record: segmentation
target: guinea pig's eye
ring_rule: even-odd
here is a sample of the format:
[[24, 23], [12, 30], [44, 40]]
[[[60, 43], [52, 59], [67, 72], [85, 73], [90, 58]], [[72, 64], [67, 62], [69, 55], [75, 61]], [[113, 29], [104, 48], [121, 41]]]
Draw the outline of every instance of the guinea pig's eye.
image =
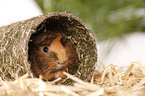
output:
[[45, 52], [49, 51], [48, 50], [48, 47], [44, 47], [43, 50]]

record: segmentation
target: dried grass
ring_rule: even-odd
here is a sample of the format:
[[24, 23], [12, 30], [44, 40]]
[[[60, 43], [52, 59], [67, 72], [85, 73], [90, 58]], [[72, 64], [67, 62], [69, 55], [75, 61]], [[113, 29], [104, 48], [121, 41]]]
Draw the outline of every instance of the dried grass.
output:
[[89, 82], [85, 82], [76, 77], [73, 76], [65, 72], [63, 73], [66, 75], [70, 78], [75, 81], [74, 86], [70, 86], [62, 85], [61, 84], [57, 85], [54, 84], [57, 80], [50, 82], [45, 82], [40, 79], [36, 78], [28, 78], [29, 75], [27, 74], [24, 75], [14, 81], [2, 81], [4, 80], [0, 79], [0, 96], [103, 96], [129, 96], [127, 95], [136, 96], [144, 96], [145, 92], [145, 69], [141, 64], [137, 62], [133, 62], [129, 67], [119, 67], [111, 64], [105, 67], [102, 72], [95, 71], [94, 74], [94, 75], [90, 83]]

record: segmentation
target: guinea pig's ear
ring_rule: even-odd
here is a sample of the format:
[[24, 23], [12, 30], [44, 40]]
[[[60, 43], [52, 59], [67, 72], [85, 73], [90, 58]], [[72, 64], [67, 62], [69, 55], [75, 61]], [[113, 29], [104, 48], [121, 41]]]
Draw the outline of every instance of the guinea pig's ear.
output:
[[62, 37], [60, 41], [61, 42], [64, 47], [67, 42], [68, 44], [68, 39], [64, 37]]
[[46, 39], [47, 35], [43, 34], [39, 35], [35, 37], [34, 36], [31, 40], [32, 43], [33, 41], [33, 44], [40, 44]]

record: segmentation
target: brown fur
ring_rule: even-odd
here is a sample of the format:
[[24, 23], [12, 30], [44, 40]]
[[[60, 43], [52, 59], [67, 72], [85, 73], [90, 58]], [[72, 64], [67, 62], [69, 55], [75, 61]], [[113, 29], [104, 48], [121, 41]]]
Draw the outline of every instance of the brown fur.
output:
[[[48, 33], [43, 33], [37, 36], [31, 38], [32, 41], [29, 44], [29, 60], [31, 63], [31, 68], [35, 75], [38, 77], [41, 75], [43, 80], [52, 80], [56, 79], [60, 77], [63, 79], [67, 78], [66, 77], [63, 73], [63, 71], [69, 72], [71, 74], [77, 73], [76, 72], [78, 68], [78, 64], [77, 66], [76, 61], [78, 59], [77, 54], [75, 50], [71, 41], [67, 39], [62, 35], [60, 33], [46, 32]], [[48, 49], [48, 51], [46, 52], [43, 51], [44, 47], [47, 47]]]

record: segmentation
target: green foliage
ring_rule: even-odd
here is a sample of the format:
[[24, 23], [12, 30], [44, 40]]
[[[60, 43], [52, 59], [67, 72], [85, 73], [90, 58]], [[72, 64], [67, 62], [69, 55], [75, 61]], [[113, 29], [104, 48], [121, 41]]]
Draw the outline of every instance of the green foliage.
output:
[[38, 4], [44, 13], [45, 14], [51, 12], [61, 11], [65, 12], [64, 11], [71, 13], [72, 13], [80, 18], [86, 23], [90, 26], [96, 36], [98, 40], [104, 40], [106, 39], [120, 37], [126, 34], [138, 31], [144, 31], [145, 28], [142, 22], [145, 15], [139, 15], [142, 13], [138, 13], [140, 10], [144, 8], [143, 5], [145, 2], [141, 0], [35, 0]]

